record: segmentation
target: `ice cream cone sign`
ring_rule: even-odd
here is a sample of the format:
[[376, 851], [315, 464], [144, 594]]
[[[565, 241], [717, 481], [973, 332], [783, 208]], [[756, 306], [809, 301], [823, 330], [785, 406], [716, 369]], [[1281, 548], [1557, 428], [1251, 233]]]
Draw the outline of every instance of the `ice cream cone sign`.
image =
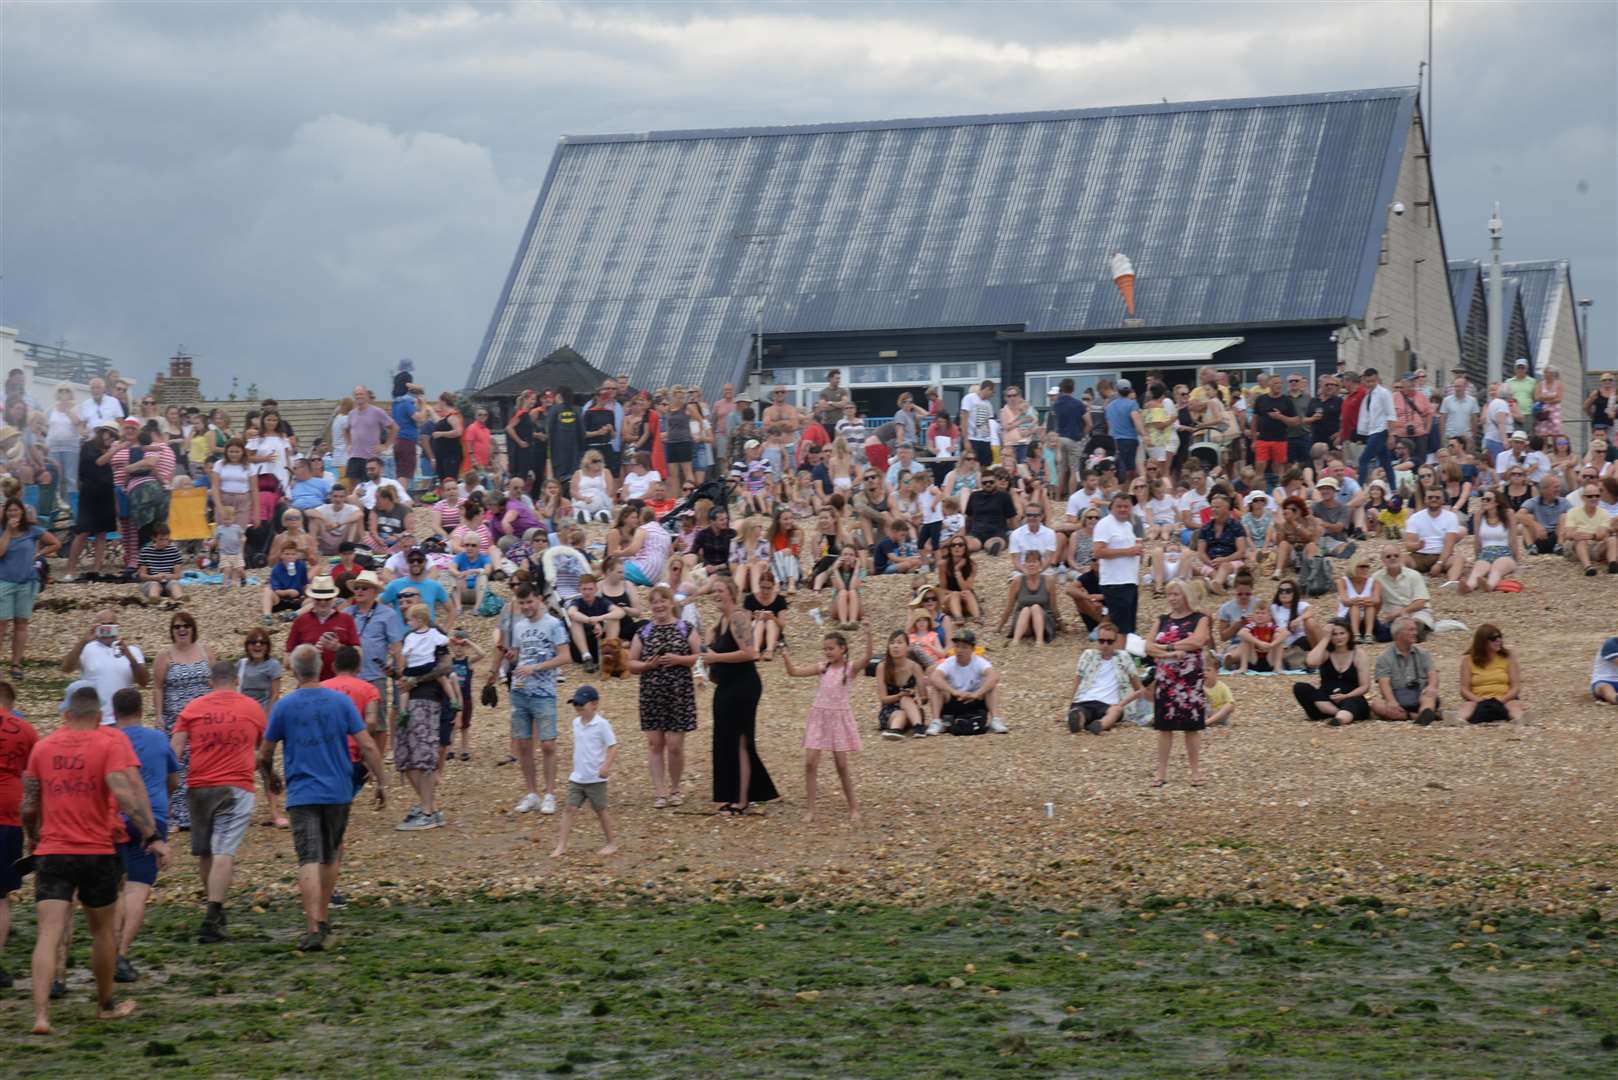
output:
[[1134, 289], [1135, 273], [1131, 261], [1123, 252], [1114, 250], [1110, 252], [1111, 271], [1115, 284], [1123, 298], [1128, 316], [1133, 319], [1135, 315]]

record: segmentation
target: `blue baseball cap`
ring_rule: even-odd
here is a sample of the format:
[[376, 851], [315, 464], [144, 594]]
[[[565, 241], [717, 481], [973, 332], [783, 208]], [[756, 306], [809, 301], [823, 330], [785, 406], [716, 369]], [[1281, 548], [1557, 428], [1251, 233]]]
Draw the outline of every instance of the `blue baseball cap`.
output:
[[589, 702], [599, 702], [599, 693], [593, 686], [586, 684], [577, 688], [569, 699], [569, 703], [576, 706]]

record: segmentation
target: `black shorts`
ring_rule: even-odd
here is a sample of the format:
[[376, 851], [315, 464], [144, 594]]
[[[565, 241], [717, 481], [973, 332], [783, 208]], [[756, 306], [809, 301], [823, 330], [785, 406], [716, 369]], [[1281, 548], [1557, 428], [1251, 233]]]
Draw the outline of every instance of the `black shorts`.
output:
[[1086, 724], [1093, 721], [1098, 723], [1103, 720], [1111, 706], [1099, 701], [1082, 701], [1072, 703], [1068, 712], [1067, 723], [1070, 733], [1077, 733], [1085, 728]]
[[670, 464], [687, 464], [692, 462], [694, 444], [690, 442], [674, 442], [665, 444], [665, 453], [666, 461]]
[[118, 896], [123, 875], [123, 866], [118, 854], [91, 855], [41, 855], [35, 857], [36, 901], [73, 901], [75, 894], [85, 908], [102, 908], [114, 903]]
[[0, 896], [8, 895], [21, 887], [22, 879], [15, 866], [17, 860], [21, 858], [23, 853], [23, 831], [21, 826], [0, 825]]
[[1287, 463], [1291, 465], [1310, 465], [1312, 461], [1311, 453], [1313, 444], [1311, 440], [1305, 439], [1288, 439], [1287, 444]]
[[942, 527], [942, 520], [923, 523], [919, 532], [918, 546], [926, 551], [929, 547], [934, 550], [938, 550]]
[[302, 805], [287, 808], [292, 830], [296, 857], [299, 865], [315, 864], [328, 865], [337, 862], [346, 831], [350, 809], [350, 803]]

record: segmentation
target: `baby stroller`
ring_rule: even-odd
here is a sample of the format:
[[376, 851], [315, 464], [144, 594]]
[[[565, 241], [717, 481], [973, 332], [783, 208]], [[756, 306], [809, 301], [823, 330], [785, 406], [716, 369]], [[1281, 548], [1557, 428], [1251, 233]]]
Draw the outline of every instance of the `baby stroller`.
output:
[[659, 519], [661, 523], [667, 526], [676, 522], [680, 515], [694, 508], [698, 501], [705, 499], [710, 500], [715, 507], [729, 510], [731, 497], [731, 486], [725, 478], [717, 477], [703, 482]]

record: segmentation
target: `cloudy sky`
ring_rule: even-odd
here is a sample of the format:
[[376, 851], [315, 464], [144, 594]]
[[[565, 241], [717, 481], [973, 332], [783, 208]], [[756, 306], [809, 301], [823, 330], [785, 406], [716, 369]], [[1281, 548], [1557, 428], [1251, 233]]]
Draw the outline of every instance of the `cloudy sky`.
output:
[[[224, 393], [232, 374], [288, 397], [332, 394], [411, 355], [432, 388], [460, 386], [469, 370], [558, 135], [1050, 109], [1412, 84], [1425, 50], [1426, 3], [1242, 4], [641, 4], [28, 4], [0, 6], [0, 320], [29, 338], [111, 355], [125, 372], [149, 377], [179, 343], [198, 356], [205, 393]], [[1450, 258], [1486, 255], [1489, 204], [1501, 201], [1508, 258], [1570, 257], [1578, 293], [1594, 298], [1592, 365], [1613, 367], [1618, 283], [1618, 5], [1536, 2], [1437, 4], [1433, 130], [1439, 201]]]

